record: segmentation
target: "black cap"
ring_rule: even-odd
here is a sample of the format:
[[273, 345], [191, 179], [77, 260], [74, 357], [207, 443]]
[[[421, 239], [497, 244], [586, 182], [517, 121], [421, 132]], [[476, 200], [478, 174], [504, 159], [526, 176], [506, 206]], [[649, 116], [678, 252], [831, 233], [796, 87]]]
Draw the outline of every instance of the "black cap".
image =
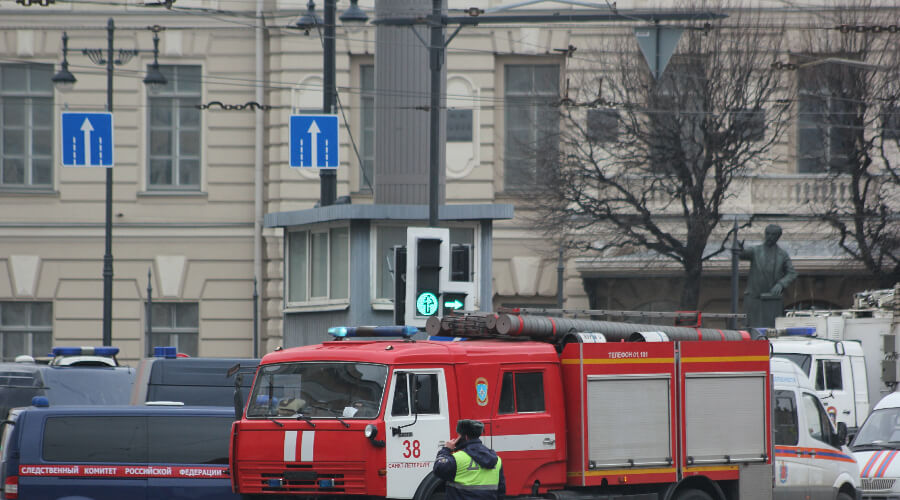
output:
[[458, 434], [464, 435], [470, 438], [479, 438], [484, 429], [484, 424], [479, 421], [466, 419], [462, 419], [457, 422], [456, 430]]

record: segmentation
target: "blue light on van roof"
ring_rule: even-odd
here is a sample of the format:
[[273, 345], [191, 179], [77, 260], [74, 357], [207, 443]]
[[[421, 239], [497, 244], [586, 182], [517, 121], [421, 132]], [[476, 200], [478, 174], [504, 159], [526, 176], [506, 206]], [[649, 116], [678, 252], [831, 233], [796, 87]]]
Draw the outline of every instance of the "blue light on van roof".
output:
[[115, 347], [54, 347], [51, 351], [51, 356], [71, 356], [90, 355], [111, 357], [117, 355], [119, 352], [119, 348]]
[[177, 348], [174, 346], [155, 346], [153, 353], [153, 357], [160, 357], [169, 359], [173, 359], [177, 357]]
[[371, 326], [349, 327], [332, 327], [328, 329], [328, 333], [337, 339], [353, 337], [399, 337], [408, 338], [418, 333], [418, 329], [412, 326]]
[[36, 407], [43, 408], [49, 407], [49, 401], [47, 397], [43, 396], [34, 396], [31, 402], [32, 406]]
[[801, 336], [816, 337], [816, 326], [804, 326], [802, 327], [788, 327], [784, 329], [784, 334], [790, 336]]

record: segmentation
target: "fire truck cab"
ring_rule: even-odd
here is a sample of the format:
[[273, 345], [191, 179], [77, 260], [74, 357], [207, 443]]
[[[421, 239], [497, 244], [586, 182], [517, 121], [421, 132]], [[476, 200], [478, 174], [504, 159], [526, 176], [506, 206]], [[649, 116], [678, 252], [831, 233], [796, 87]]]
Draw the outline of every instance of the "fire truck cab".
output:
[[[547, 496], [557, 499], [578, 499], [603, 494], [638, 500], [724, 500], [773, 499], [774, 459], [769, 343], [732, 331], [735, 341], [725, 341], [726, 333], [704, 334], [705, 341], [669, 341], [666, 333], [631, 335], [632, 342], [614, 341], [601, 333], [568, 333], [565, 341], [552, 343], [521, 338], [472, 338], [461, 341], [410, 340], [342, 340], [272, 352], [262, 359], [242, 418], [233, 425], [230, 456], [233, 489], [248, 498], [348, 495], [408, 499], [440, 498], [443, 486], [430, 472], [437, 452], [461, 418], [476, 419], [486, 424], [481, 440], [502, 457], [508, 496]], [[805, 490], [795, 498], [809, 498]]]

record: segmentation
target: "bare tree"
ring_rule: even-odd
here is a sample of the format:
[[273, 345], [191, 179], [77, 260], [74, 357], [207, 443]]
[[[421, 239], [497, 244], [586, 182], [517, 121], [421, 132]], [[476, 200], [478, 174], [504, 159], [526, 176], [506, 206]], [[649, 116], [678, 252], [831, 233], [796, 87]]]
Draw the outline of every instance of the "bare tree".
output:
[[633, 36], [611, 37], [588, 56], [570, 62], [568, 95], [562, 101], [557, 154], [542, 166], [537, 184], [525, 199], [535, 225], [550, 234], [566, 233], [569, 245], [585, 251], [609, 253], [643, 251], [677, 262], [683, 269], [684, 283], [679, 306], [694, 310], [698, 304], [704, 262], [726, 249], [727, 235], [720, 227], [723, 205], [731, 195], [732, 181], [768, 160], [784, 129], [786, 108], [778, 99], [782, 73], [773, 69], [784, 33], [782, 21], [769, 22], [757, 11], [725, 10], [729, 16], [721, 21], [691, 23], [684, 32], [672, 60], [658, 81], [653, 78]]
[[835, 190], [813, 207], [817, 216], [832, 229], [843, 251], [866, 268], [880, 286], [889, 287], [900, 280], [900, 158], [900, 55], [900, 38], [896, 33], [896, 8], [882, 8], [863, 0], [833, 11], [826, 11], [815, 21], [820, 29], [807, 29], [801, 53], [794, 55], [792, 66], [797, 69], [801, 164], [805, 171], [827, 173]]

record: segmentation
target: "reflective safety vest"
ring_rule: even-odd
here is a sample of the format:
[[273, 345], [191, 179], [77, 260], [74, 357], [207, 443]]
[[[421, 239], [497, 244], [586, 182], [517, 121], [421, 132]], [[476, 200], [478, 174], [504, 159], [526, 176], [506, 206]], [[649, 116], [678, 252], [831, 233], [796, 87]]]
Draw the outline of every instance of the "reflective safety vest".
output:
[[497, 491], [499, 483], [501, 464], [501, 460], [498, 456], [496, 465], [490, 469], [480, 466], [469, 454], [461, 450], [453, 453], [456, 464], [456, 471], [455, 480], [447, 485], [464, 490], [488, 490]]

